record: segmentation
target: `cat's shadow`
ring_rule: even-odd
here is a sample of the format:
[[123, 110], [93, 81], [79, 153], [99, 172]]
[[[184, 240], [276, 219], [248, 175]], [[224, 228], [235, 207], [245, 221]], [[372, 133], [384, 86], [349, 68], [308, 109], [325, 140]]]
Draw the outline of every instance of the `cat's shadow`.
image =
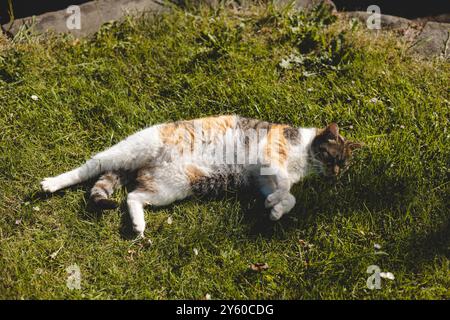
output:
[[[40, 190], [34, 190], [25, 197], [23, 201], [26, 202], [35, 202], [48, 201], [53, 198], [58, 197], [64, 197], [67, 192], [82, 191], [84, 195], [82, 209], [79, 210], [78, 215], [80, 219], [97, 222], [102, 219], [103, 216], [115, 212], [120, 214], [120, 223], [119, 230], [122, 238], [129, 240], [134, 240], [136, 236], [132, 229], [131, 222], [126, 205], [126, 201], [119, 202], [117, 208], [113, 210], [104, 210], [95, 205], [90, 199], [90, 191], [96, 180], [92, 179], [81, 184], [73, 186], [51, 193]], [[130, 187], [126, 186], [127, 191], [131, 191]]]
[[381, 165], [378, 173], [368, 172], [346, 174], [337, 180], [327, 180], [319, 177], [306, 179], [291, 189], [296, 199], [296, 205], [290, 213], [285, 215], [277, 222], [273, 222], [268, 219], [268, 210], [264, 208], [264, 200], [260, 195], [257, 201], [249, 200], [256, 195], [249, 196], [245, 195], [238, 197], [244, 212], [244, 221], [248, 226], [248, 236], [283, 237], [288, 230], [301, 229], [308, 225], [314, 225], [319, 214], [327, 216], [352, 214], [354, 212], [374, 212], [386, 210], [401, 210], [406, 209], [415, 196], [415, 177], [388, 175], [383, 170], [384, 165]]
[[[268, 218], [269, 210], [264, 207], [264, 198], [255, 190], [251, 189], [231, 194], [224, 194], [218, 197], [203, 197], [197, 201], [207, 201], [211, 198], [217, 199], [232, 197], [238, 201], [243, 214], [242, 221], [247, 226], [246, 230], [249, 237], [255, 237], [260, 236], [268, 238], [275, 237], [282, 237], [286, 231], [301, 228], [308, 224], [314, 223], [318, 213], [328, 215], [343, 214], [360, 210], [375, 210], [406, 207], [414, 193], [414, 178], [387, 175], [383, 170], [384, 165], [380, 164], [380, 172], [376, 176], [369, 172], [359, 170], [354, 172], [349, 176], [345, 175], [335, 182], [327, 181], [321, 178], [313, 178], [307, 179], [297, 185], [291, 190], [296, 198], [296, 205], [292, 211], [277, 222], [272, 221]], [[80, 218], [97, 222], [105, 214], [110, 214], [111, 211], [100, 210], [89, 201], [89, 190], [96, 181], [90, 180], [83, 184], [65, 189], [52, 194], [40, 191], [35, 191], [25, 198], [25, 201], [46, 201], [55, 196], [62, 197], [68, 190], [84, 190], [84, 202], [88, 207], [79, 211]], [[125, 201], [120, 201], [118, 209], [113, 211], [120, 213], [120, 234], [125, 239], [134, 239], [135, 235], [132, 229], [131, 222]], [[152, 208], [152, 211], [170, 210], [171, 205], [161, 208]], [[134, 189], [134, 185], [125, 186], [128, 192]]]

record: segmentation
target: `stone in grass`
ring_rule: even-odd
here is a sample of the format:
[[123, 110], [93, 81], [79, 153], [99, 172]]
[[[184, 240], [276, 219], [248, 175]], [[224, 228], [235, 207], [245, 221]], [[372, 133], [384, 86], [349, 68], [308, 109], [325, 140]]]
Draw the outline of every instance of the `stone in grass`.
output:
[[418, 37], [416, 39], [413, 48], [414, 51], [425, 57], [442, 56], [447, 59], [450, 57], [450, 23], [441, 23], [428, 21], [425, 25]]
[[[381, 30], [386, 29], [407, 29], [411, 25], [412, 21], [401, 17], [393, 16], [389, 15], [381, 14], [380, 18], [381, 26]], [[342, 13], [346, 18], [353, 18], [359, 21], [365, 26], [367, 22], [372, 13], [361, 11], [353, 11], [349, 12]]]
[[163, 4], [163, 1], [151, 0], [100, 0], [98, 1], [89, 1], [78, 5], [81, 21], [81, 26], [72, 25], [68, 19], [74, 15], [76, 11], [69, 11], [65, 8], [61, 10], [53, 11], [28, 17], [15, 19], [12, 23], [8, 23], [1, 26], [12, 35], [16, 35], [25, 26], [32, 26], [33, 31], [40, 33], [51, 31], [58, 33], [70, 33], [76, 37], [86, 36], [97, 32], [102, 24], [111, 21], [123, 20], [126, 14], [138, 14], [144, 12], [154, 14], [158, 14], [170, 10], [170, 6]]

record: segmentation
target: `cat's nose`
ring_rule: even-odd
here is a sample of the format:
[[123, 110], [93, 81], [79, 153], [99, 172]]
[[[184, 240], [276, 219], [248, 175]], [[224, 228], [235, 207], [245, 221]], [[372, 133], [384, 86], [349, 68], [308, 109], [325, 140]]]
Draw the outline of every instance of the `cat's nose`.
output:
[[339, 175], [340, 170], [339, 166], [335, 165], [332, 169], [333, 176], [334, 175], [336, 176]]

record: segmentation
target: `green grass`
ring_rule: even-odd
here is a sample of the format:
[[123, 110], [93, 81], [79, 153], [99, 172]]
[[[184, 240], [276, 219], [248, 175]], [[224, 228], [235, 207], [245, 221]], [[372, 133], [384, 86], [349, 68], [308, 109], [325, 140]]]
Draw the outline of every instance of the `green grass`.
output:
[[[0, 297], [18, 299], [86, 298], [113, 299], [203, 299], [207, 293], [214, 299], [450, 299], [449, 255], [450, 251], [449, 176], [450, 132], [449, 63], [444, 61], [424, 62], [411, 55], [406, 46], [387, 33], [370, 33], [364, 26], [333, 19], [324, 11], [306, 15], [261, 6], [250, 11], [206, 10], [175, 11], [160, 17], [144, 17], [104, 26], [94, 37], [77, 41], [68, 36], [35, 35], [24, 29], [13, 41], [3, 41], [0, 62]], [[142, 128], [159, 122], [226, 113], [233, 113], [301, 126], [324, 126], [327, 122], [336, 121], [346, 137], [363, 141], [366, 147], [359, 152], [350, 171], [334, 184], [313, 178], [293, 188], [298, 202], [292, 213], [276, 224], [264, 219], [260, 201], [233, 194], [206, 201], [191, 199], [160, 210], [146, 209], [147, 237], [152, 243], [130, 240], [126, 206], [99, 215], [86, 208], [90, 182], [51, 196], [39, 193], [39, 182], [43, 177], [58, 174], [77, 166], [94, 154]], [[395, 274], [395, 281], [383, 280], [381, 289], [372, 291], [366, 288], [367, 269], [372, 264]], [[66, 267], [78, 264], [82, 274], [81, 290], [68, 290]], [[251, 272], [248, 264], [265, 261], [271, 268], [261, 273]], [[124, 190], [116, 198], [123, 201], [126, 195]], [[381, 250], [374, 250], [374, 244], [381, 244]]]

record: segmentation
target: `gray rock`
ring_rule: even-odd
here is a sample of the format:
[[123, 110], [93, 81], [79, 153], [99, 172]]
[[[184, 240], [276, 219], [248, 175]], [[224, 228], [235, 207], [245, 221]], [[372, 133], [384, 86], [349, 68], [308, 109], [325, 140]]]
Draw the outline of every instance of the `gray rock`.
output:
[[16, 19], [10, 27], [9, 24], [2, 25], [3, 29], [14, 35], [19, 31], [22, 26], [27, 25], [32, 25], [34, 30], [41, 33], [51, 30], [58, 33], [70, 33], [77, 37], [81, 36], [85, 36], [96, 32], [103, 23], [114, 20], [119, 20], [128, 13], [150, 12], [159, 13], [169, 9], [155, 0], [96, 0], [79, 5], [80, 11], [80, 29], [75, 29], [69, 28], [67, 22], [72, 13], [65, 10], [61, 10], [53, 12], [49, 12], [41, 15], [20, 19]]
[[413, 48], [414, 51], [426, 57], [438, 56], [442, 56], [448, 59], [450, 56], [449, 52], [450, 50], [450, 23], [427, 22], [419, 35], [416, 39], [415, 44]]
[[[22, 26], [33, 26], [34, 31], [41, 33], [51, 30], [58, 33], [70, 33], [77, 37], [89, 35], [97, 31], [102, 24], [109, 21], [119, 20], [127, 13], [137, 13], [145, 11], [157, 13], [170, 9], [158, 0], [96, 0], [79, 5], [81, 16], [81, 29], [68, 28], [67, 22], [72, 13], [65, 10], [50, 12], [35, 16], [15, 20], [11, 25], [7, 24], [3, 25], [2, 29], [13, 35], [17, 34]], [[200, 3], [209, 5], [216, 8], [220, 5], [236, 5], [244, 7], [252, 2], [251, 0], [239, 0], [235, 1], [231, 0], [172, 0], [171, 2], [178, 5], [182, 5], [188, 3], [195, 5]], [[308, 9], [322, 1], [329, 3], [335, 9], [334, 3], [330, 0], [296, 0], [293, 7], [301, 10]], [[282, 6], [288, 5], [293, 0], [275, 0], [275, 5]]]
[[[381, 13], [380, 19], [381, 17], [381, 29], [385, 28], [386, 29], [405, 29], [409, 27], [412, 22], [410, 20], [400, 17], [382, 14]], [[359, 11], [352, 12], [348, 12], [342, 13], [346, 16], [350, 18], [355, 18], [361, 22], [365, 25], [368, 19], [372, 14], [367, 12]]]

